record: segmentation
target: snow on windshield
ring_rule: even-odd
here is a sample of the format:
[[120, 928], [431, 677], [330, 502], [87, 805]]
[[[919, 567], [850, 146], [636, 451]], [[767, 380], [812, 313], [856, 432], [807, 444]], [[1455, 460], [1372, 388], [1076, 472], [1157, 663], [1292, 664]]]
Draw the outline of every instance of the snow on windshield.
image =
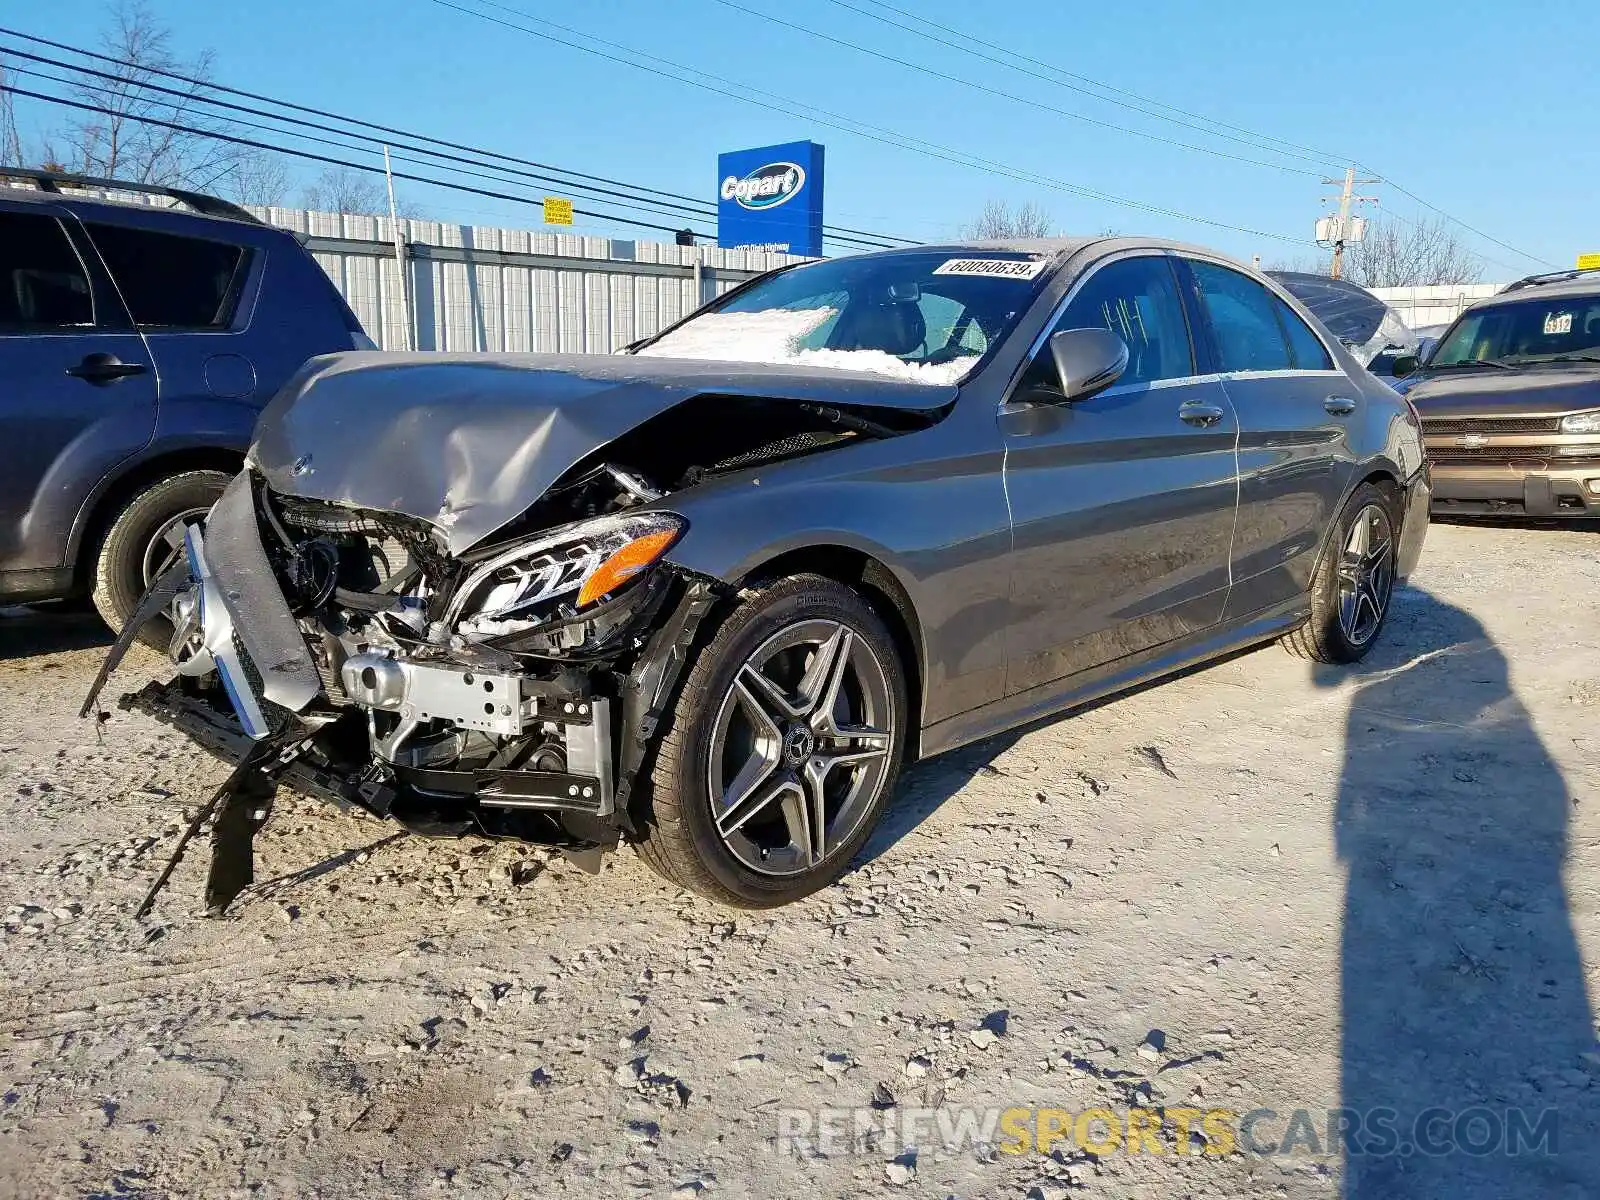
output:
[[718, 312], [701, 315], [638, 351], [638, 355], [816, 367], [867, 372], [926, 385], [944, 385], [958, 382], [977, 361], [978, 355], [966, 356], [934, 364], [912, 363], [880, 350], [862, 349], [853, 350], [811, 349], [800, 344], [838, 313], [837, 309], [827, 307], [807, 309], [774, 309], [751, 312]]

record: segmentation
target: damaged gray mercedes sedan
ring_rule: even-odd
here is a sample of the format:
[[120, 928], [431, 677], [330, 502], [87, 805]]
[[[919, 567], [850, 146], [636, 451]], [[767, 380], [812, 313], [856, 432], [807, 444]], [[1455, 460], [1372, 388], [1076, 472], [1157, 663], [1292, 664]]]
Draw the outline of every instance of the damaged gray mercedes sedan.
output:
[[519, 838], [562, 847], [583, 862], [626, 839], [666, 879], [731, 905], [765, 907], [803, 897], [843, 873], [884, 811], [903, 765], [1267, 639], [1321, 662], [1354, 662], [1383, 629], [1393, 588], [1418, 561], [1430, 488], [1415, 412], [1360, 366], [1277, 284], [1220, 256], [1182, 245], [1121, 238], [919, 247], [797, 265], [759, 277], [620, 356], [342, 354], [313, 359], [262, 414], [247, 464], [140, 607], [105, 665], [108, 673], [142, 623], [165, 622], [176, 676], [122, 698], [239, 764], [191, 829], [214, 819], [209, 905], [223, 909], [251, 879], [250, 842], [279, 783], [433, 834]]

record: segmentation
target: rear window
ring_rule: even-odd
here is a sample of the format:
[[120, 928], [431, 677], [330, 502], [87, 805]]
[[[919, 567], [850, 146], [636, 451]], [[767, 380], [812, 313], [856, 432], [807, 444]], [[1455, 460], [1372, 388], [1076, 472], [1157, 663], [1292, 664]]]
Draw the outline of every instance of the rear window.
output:
[[106, 224], [85, 223], [139, 328], [162, 330], [218, 330], [228, 328], [233, 321], [248, 260], [248, 250], [236, 244]]
[[38, 214], [0, 213], [0, 332], [43, 332], [80, 330], [93, 325], [94, 317], [90, 287], [83, 265], [57, 219]]

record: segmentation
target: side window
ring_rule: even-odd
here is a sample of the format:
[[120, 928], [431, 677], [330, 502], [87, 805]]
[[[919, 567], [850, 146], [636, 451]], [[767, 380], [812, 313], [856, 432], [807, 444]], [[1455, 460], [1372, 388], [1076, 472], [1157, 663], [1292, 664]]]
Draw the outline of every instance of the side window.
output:
[[1291, 368], [1292, 361], [1288, 345], [1274, 309], [1275, 298], [1256, 282], [1233, 270], [1206, 262], [1190, 261], [1208, 313], [1217, 344], [1221, 370], [1229, 372], [1282, 370]]
[[1105, 327], [1118, 334], [1129, 347], [1129, 365], [1118, 384], [1146, 383], [1157, 380], [1186, 377], [1195, 373], [1189, 335], [1171, 266], [1165, 256], [1147, 256], [1116, 261], [1093, 272], [1051, 332], [1076, 328]]
[[76, 331], [94, 326], [93, 298], [85, 269], [59, 221], [43, 214], [0, 212], [0, 332], [26, 333]]
[[1301, 317], [1276, 295], [1273, 299], [1282, 326], [1287, 333], [1294, 367], [1303, 370], [1332, 370], [1333, 365], [1324, 345]]
[[228, 327], [233, 319], [248, 259], [247, 251], [239, 245], [107, 224], [87, 223], [87, 228], [127, 304], [135, 324], [141, 329], [192, 330], [216, 330]]

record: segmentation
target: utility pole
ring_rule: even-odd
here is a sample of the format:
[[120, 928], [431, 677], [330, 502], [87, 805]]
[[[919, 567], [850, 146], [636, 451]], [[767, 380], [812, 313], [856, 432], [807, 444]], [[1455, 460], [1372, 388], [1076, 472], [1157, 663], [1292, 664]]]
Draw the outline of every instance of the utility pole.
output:
[[1327, 186], [1341, 186], [1341, 192], [1337, 199], [1338, 213], [1336, 217], [1319, 219], [1316, 226], [1316, 241], [1332, 245], [1331, 278], [1342, 278], [1344, 252], [1346, 244], [1363, 240], [1365, 232], [1366, 219], [1350, 215], [1354, 203], [1376, 203], [1378, 198], [1374, 196], [1359, 196], [1354, 194], [1356, 187], [1382, 183], [1380, 179], [1357, 179], [1355, 167], [1346, 170], [1343, 180], [1325, 178], [1321, 181]]
[[385, 143], [383, 150], [391, 228], [395, 248], [400, 292], [400, 301], [404, 316], [404, 350], [410, 351], [414, 345], [407, 260], [406, 240], [399, 222], [393, 179], [389, 146]]

